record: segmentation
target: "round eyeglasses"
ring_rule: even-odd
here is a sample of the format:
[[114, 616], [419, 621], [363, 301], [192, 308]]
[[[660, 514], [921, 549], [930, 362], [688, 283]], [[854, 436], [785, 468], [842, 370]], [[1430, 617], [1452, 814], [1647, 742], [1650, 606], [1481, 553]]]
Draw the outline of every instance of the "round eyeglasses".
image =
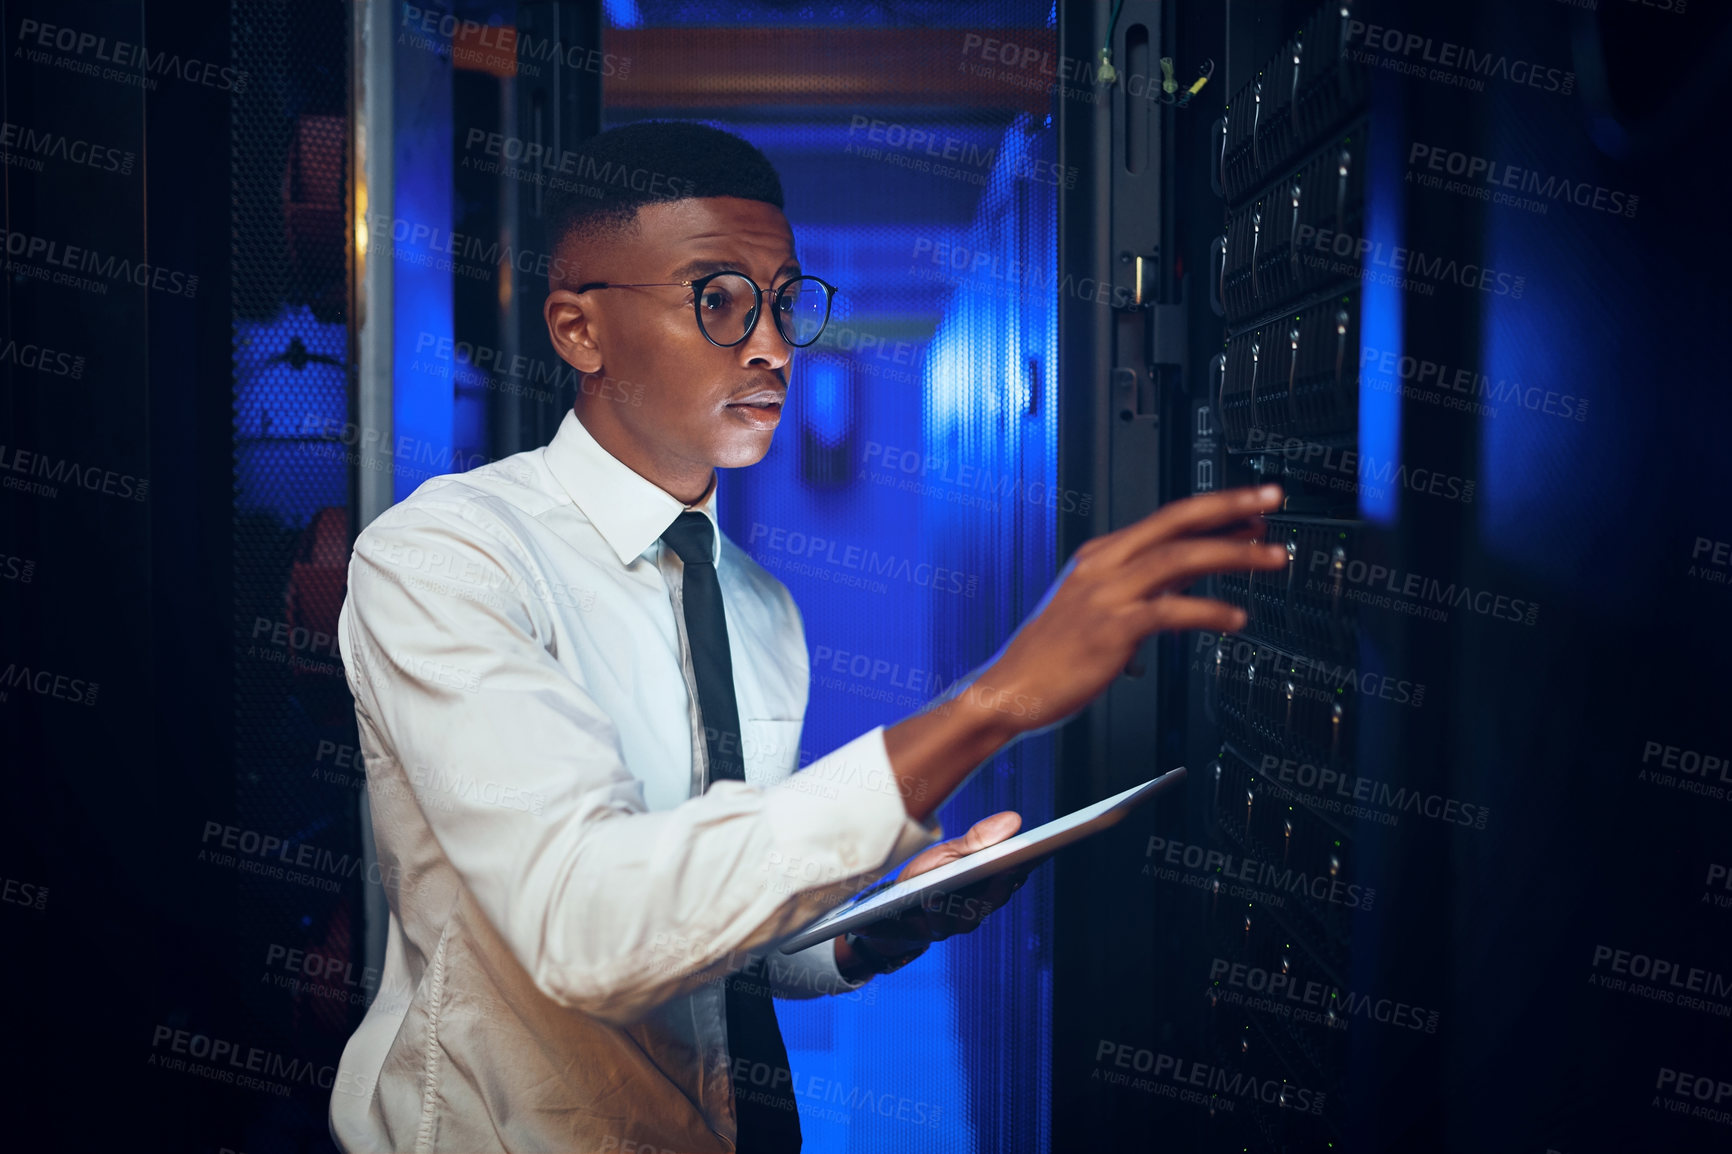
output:
[[[700, 331], [709, 342], [720, 347], [735, 347], [749, 338], [759, 319], [764, 290], [745, 274], [723, 271], [686, 281], [633, 283], [590, 282], [576, 288], [579, 293], [598, 289], [649, 287], [690, 287], [693, 292], [693, 307]], [[785, 282], [772, 292], [772, 311], [777, 329], [787, 345], [804, 348], [816, 341], [828, 322], [836, 287], [815, 276], [797, 276]]]

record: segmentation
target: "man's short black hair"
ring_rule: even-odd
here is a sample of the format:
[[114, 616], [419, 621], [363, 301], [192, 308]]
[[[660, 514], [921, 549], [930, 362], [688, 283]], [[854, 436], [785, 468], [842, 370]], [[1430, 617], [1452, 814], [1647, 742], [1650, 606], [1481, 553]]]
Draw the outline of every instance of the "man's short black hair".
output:
[[599, 133], [576, 148], [564, 178], [570, 183], [551, 196], [547, 217], [548, 241], [556, 248], [571, 237], [587, 238], [632, 224], [641, 205], [691, 198], [728, 197], [756, 200], [785, 207], [780, 178], [766, 156], [750, 142], [728, 132], [698, 122], [654, 120], [631, 123]]

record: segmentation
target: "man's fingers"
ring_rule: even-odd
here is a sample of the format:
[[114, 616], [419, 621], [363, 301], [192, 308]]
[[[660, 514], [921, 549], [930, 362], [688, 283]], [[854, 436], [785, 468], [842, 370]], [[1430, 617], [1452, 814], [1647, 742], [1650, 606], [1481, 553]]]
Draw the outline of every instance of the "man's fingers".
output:
[[1221, 539], [1232, 539], [1262, 541], [1265, 537], [1268, 527], [1267, 522], [1260, 516], [1247, 518], [1222, 527], [1207, 534], [1199, 534], [1195, 536], [1206, 536]]
[[1030, 874], [1050, 857], [1050, 853], [954, 891], [955, 898], [964, 903], [964, 908], [973, 911], [976, 920], [992, 910], [1002, 907], [1026, 881]]
[[893, 949], [901, 949], [932, 940], [931, 931], [925, 911], [919, 905], [894, 916], [871, 923], [857, 931], [861, 936], [885, 943], [894, 943]]
[[1141, 637], [1157, 631], [1200, 630], [1215, 633], [1237, 632], [1245, 626], [1247, 618], [1243, 610], [1223, 602], [1210, 599], [1169, 594], [1152, 599], [1135, 620], [1134, 631]]
[[1283, 498], [1282, 489], [1275, 484], [1258, 487], [1245, 487], [1198, 495], [1172, 502], [1137, 522], [1103, 538], [1102, 558], [1110, 565], [1124, 564], [1149, 548], [1178, 537], [1210, 532], [1279, 508]]
[[[1025, 883], [1031, 872], [1052, 855], [1048, 854], [947, 894], [929, 895], [922, 904], [872, 924], [858, 932], [880, 944], [891, 953], [925, 942], [939, 941], [975, 930], [994, 911], [1004, 908]], [[1020, 815], [1006, 811], [984, 821], [1016, 817], [1015, 826], [1020, 826]]]
[[928, 848], [910, 860], [898, 874], [898, 880], [905, 880], [1009, 838], [1019, 830], [1021, 825], [1021, 815], [1014, 811], [1001, 811], [977, 822], [963, 835]]
[[1148, 597], [1160, 592], [1186, 588], [1201, 578], [1216, 573], [1248, 570], [1269, 571], [1280, 569], [1289, 563], [1288, 554], [1283, 546], [1242, 540], [1204, 538], [1170, 543], [1158, 551], [1152, 551], [1126, 573], [1118, 591], [1131, 596]]
[[975, 823], [956, 843], [961, 854], [970, 854], [1012, 837], [1021, 827], [1021, 816], [1015, 811], [1001, 811]]
[[954, 859], [956, 855], [952, 851], [950, 842], [945, 842], [927, 848], [907, 862], [897, 875], [897, 881], [902, 881], [916, 876]]

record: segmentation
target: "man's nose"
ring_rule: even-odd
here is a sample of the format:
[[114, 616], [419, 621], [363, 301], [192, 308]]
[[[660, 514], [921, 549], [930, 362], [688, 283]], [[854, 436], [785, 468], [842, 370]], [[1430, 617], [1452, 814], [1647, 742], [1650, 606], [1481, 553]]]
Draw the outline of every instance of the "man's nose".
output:
[[781, 370], [788, 364], [793, 350], [783, 337], [770, 312], [774, 302], [767, 301], [748, 339], [739, 346], [742, 366], [755, 369]]

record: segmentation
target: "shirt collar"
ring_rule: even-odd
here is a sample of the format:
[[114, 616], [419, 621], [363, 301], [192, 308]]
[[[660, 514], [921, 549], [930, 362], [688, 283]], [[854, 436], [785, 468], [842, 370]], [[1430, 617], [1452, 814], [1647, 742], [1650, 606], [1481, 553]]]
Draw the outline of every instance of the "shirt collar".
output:
[[717, 483], [713, 473], [709, 491], [694, 505], [688, 506], [614, 457], [598, 443], [572, 410], [568, 410], [546, 451], [545, 460], [551, 472], [581, 511], [587, 516], [624, 565], [630, 565], [647, 551], [685, 510], [702, 511], [712, 522], [713, 562], [720, 563], [720, 531], [716, 516]]

